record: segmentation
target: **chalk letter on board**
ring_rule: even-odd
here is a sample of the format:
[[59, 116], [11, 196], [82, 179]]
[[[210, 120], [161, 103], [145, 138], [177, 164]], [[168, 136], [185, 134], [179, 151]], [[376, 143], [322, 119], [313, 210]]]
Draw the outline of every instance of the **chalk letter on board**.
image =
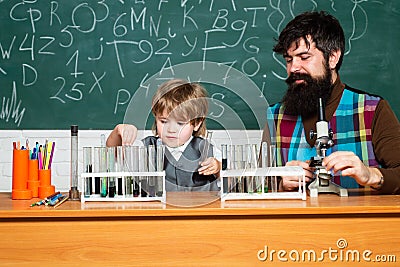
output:
[[59, 17], [56, 12], [58, 8], [58, 2], [54, 1], [51, 2], [50, 20], [50, 26], [54, 25], [53, 24], [53, 17], [55, 17], [58, 21], [61, 26], [62, 23]]
[[2, 54], [2, 58], [5, 59], [9, 59], [11, 54], [11, 52], [14, 42], [16, 38], [16, 36], [14, 35], [10, 45], [9, 46], [8, 50], [6, 50], [2, 45], [0, 41], [0, 49]]
[[244, 9], [247, 13], [247, 11], [254, 11], [252, 24], [251, 27], [257, 27], [256, 22], [256, 20], [257, 10], [261, 10], [265, 11], [266, 9], [266, 7], [252, 7], [248, 8], [244, 8]]
[[120, 73], [121, 77], [124, 78], [125, 76], [121, 62], [119, 53], [118, 44], [124, 44], [137, 45], [138, 43], [139, 42], [131, 41], [113, 41], [111, 42], [106, 42], [107, 45], [114, 45], [114, 49], [116, 56], [116, 58]]
[[209, 115], [215, 118], [218, 118], [222, 116], [224, 112], [224, 107], [221, 105], [217, 103], [218, 102], [213, 100], [217, 98], [215, 97], [218, 96], [222, 99], [221, 100], [225, 98], [225, 96], [221, 93], [215, 93], [211, 96], [212, 100], [213, 104], [214, 104], [219, 107], [221, 108], [221, 112], [220, 113], [215, 115], [214, 112], [210, 112], [210, 114]]
[[100, 48], [99, 55], [96, 57], [88, 57], [89, 62], [90, 61], [93, 61], [101, 59], [103, 54], [103, 47], [102, 40], [103, 42], [103, 37], [101, 37], [100, 40]]
[[[171, 70], [171, 74], [174, 75], [175, 75], [170, 59], [170, 57], [168, 57], [161, 69], [160, 71], [160, 75], [162, 74], [164, 70], [170, 69]], [[167, 64], [170, 66], [166, 68], [166, 66]]]
[[[231, 28], [236, 31], [241, 31], [241, 33], [236, 43], [230, 45], [224, 42], [222, 43], [225, 45], [229, 47], [236, 47], [241, 41], [243, 37], [247, 27], [247, 22], [246, 22], [242, 20], [236, 20], [231, 24]], [[237, 23], [242, 23], [243, 25], [242, 27], [238, 28], [235, 27], [236, 22]]]
[[[218, 11], [218, 14], [215, 20], [214, 21], [212, 28], [215, 29], [225, 29], [227, 27], [228, 23], [228, 19], [226, 18], [228, 14], [228, 10], [224, 9], [222, 9]], [[217, 26], [217, 22], [220, 20], [221, 20], [223, 24], [223, 26]]]
[[198, 26], [196, 22], [192, 17], [188, 16], [188, 15], [191, 11], [193, 9], [193, 5], [189, 10], [190, 11], [186, 11], [186, 4], [184, 7], [183, 27], [186, 27], [186, 21], [187, 19], [191, 21], [194, 25], [196, 29], [199, 29]]
[[209, 50], [213, 50], [226, 48], [227, 47], [223, 45], [219, 46], [208, 47], [208, 41], [209, 33], [216, 32], [226, 32], [226, 30], [222, 29], [211, 29], [213, 30], [209, 30], [205, 31], [205, 41], [203, 49], [202, 47], [203, 53], [203, 70], [205, 69], [206, 55], [207, 51]]
[[93, 71], [92, 74], [95, 80], [94, 84], [92, 86], [89, 91], [89, 95], [93, 90], [94, 88], [97, 84], [97, 88], [98, 87], [101, 94], [103, 93], [100, 83], [100, 82], [104, 77], [106, 74], [106, 72], [103, 72], [102, 76], [99, 79]]
[[[128, 90], [124, 89], [119, 89], [117, 93], [117, 97], [114, 110], [114, 114], [116, 114], [118, 109], [119, 104], [120, 105], [124, 105], [128, 103], [131, 97], [131, 96]], [[121, 95], [125, 94], [127, 96], [126, 99], [127, 100], [121, 100], [123, 96]]]
[[153, 29], [155, 34], [155, 35], [157, 38], [159, 34], [159, 30], [161, 19], [162, 16], [160, 15], [158, 19], [157, 26], [155, 23], [153, 19], [153, 16], [150, 16], [150, 24], [149, 28], [150, 36], [153, 36]]
[[136, 23], [139, 23], [140, 19], [142, 20], [142, 28], [144, 31], [145, 27], [145, 23], [146, 9], [148, 8], [144, 7], [139, 16], [138, 18], [133, 8], [131, 8], [131, 30], [135, 30], [134, 23], [134, 19]]
[[55, 38], [51, 36], [41, 36], [40, 39], [43, 40], [48, 40], [48, 42], [46, 43], [39, 49], [38, 54], [42, 54], [55, 55], [55, 52], [48, 51], [44, 50], [51, 44], [55, 41]]
[[158, 7], [158, 11], [162, 10], [161, 9], [162, 2], [163, 3], [168, 3], [168, 1], [166, 0], [160, 0], [159, 3]]
[[187, 56], [191, 54], [195, 48], [197, 43], [197, 37], [195, 37], [194, 44], [192, 45], [187, 38], [187, 36], [186, 35], [182, 36], [184, 37], [186, 44], [190, 47], [191, 47], [190, 51], [187, 53], [186, 54], [182, 53], [182, 56]]
[[[32, 32], [35, 33], [35, 22], [39, 21], [41, 17], [41, 13], [40, 10], [29, 8], [28, 13], [29, 11], [31, 25], [32, 27]], [[35, 12], [37, 15], [36, 17], [34, 14]]]
[[[247, 45], [248, 41], [252, 40], [253, 39], [259, 39], [259, 37], [257, 36], [252, 36], [254, 37], [250, 37], [246, 39], [243, 43], [243, 48], [246, 52], [251, 53], [258, 54], [259, 52], [259, 47], [256, 46], [251, 44], [249, 45]], [[253, 49], [253, 51], [249, 49], [249, 48]]]
[[[37, 80], [37, 72], [35, 68], [27, 64], [23, 64], [22, 66], [23, 80], [23, 85], [26, 86], [30, 86], [34, 84]], [[28, 75], [26, 70], [30, 70], [29, 69], [31, 70], [32, 76], [30, 80], [32, 81], [28, 82], [27, 81], [27, 77]]]

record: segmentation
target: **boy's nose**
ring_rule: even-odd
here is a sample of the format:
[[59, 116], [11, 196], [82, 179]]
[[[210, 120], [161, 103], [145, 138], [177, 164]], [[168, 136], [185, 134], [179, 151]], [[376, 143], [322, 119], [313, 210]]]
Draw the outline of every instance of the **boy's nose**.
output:
[[177, 124], [175, 123], [168, 123], [167, 128], [168, 132], [176, 132], [177, 130]]

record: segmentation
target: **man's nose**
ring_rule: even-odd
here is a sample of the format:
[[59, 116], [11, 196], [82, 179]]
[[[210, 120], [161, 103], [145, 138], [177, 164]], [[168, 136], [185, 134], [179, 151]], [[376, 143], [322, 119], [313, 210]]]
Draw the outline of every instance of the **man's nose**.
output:
[[288, 63], [287, 69], [288, 73], [296, 73], [300, 71], [301, 67], [301, 60], [299, 59], [293, 58], [289, 64]]

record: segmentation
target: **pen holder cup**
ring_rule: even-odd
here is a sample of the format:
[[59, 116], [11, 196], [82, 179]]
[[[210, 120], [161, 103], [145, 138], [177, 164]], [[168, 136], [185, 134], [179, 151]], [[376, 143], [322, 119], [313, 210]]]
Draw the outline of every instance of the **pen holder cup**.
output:
[[51, 185], [51, 169], [40, 169], [38, 172], [39, 180], [40, 184], [38, 189], [39, 197], [40, 198], [44, 198], [50, 195], [55, 193], [55, 186]]
[[13, 149], [13, 159], [12, 182], [12, 199], [32, 199], [32, 192], [28, 189], [27, 184], [29, 172], [28, 170], [29, 162], [29, 150], [25, 150]]
[[51, 169], [42, 169], [38, 170], [38, 177], [40, 182], [40, 186], [47, 186], [51, 185]]
[[28, 163], [28, 181], [39, 181], [39, 177], [38, 160], [36, 159], [30, 159]]
[[14, 149], [13, 152], [13, 163], [12, 184], [12, 189], [27, 189], [28, 171], [29, 155], [29, 151], [27, 150], [22, 150]]
[[28, 186], [28, 190], [29, 188], [32, 192], [32, 197], [38, 197], [38, 188], [40, 184], [39, 180], [38, 167], [38, 160], [36, 159], [30, 159], [28, 165], [28, 182], [27, 180]]

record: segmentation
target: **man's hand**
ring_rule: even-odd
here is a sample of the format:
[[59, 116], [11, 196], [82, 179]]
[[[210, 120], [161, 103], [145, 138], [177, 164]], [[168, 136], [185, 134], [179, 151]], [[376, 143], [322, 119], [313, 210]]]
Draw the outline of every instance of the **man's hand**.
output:
[[[286, 166], [298, 166], [302, 167], [305, 171], [305, 181], [306, 183], [311, 182], [314, 177], [314, 174], [315, 168], [309, 166], [309, 161], [304, 162], [302, 161], [298, 161], [294, 160], [296, 161], [290, 161], [286, 163]], [[297, 190], [300, 186], [298, 178], [293, 176], [283, 176], [282, 179], [282, 189], [286, 191], [290, 191]]]
[[323, 159], [322, 165], [326, 167], [327, 170], [331, 170], [335, 173], [340, 172], [342, 176], [347, 176], [351, 177], [355, 179], [357, 183], [363, 186], [367, 185], [369, 186], [379, 184], [382, 176], [381, 172], [377, 168], [367, 167], [359, 158], [359, 157], [352, 152], [346, 151], [337, 151], [328, 156]]

